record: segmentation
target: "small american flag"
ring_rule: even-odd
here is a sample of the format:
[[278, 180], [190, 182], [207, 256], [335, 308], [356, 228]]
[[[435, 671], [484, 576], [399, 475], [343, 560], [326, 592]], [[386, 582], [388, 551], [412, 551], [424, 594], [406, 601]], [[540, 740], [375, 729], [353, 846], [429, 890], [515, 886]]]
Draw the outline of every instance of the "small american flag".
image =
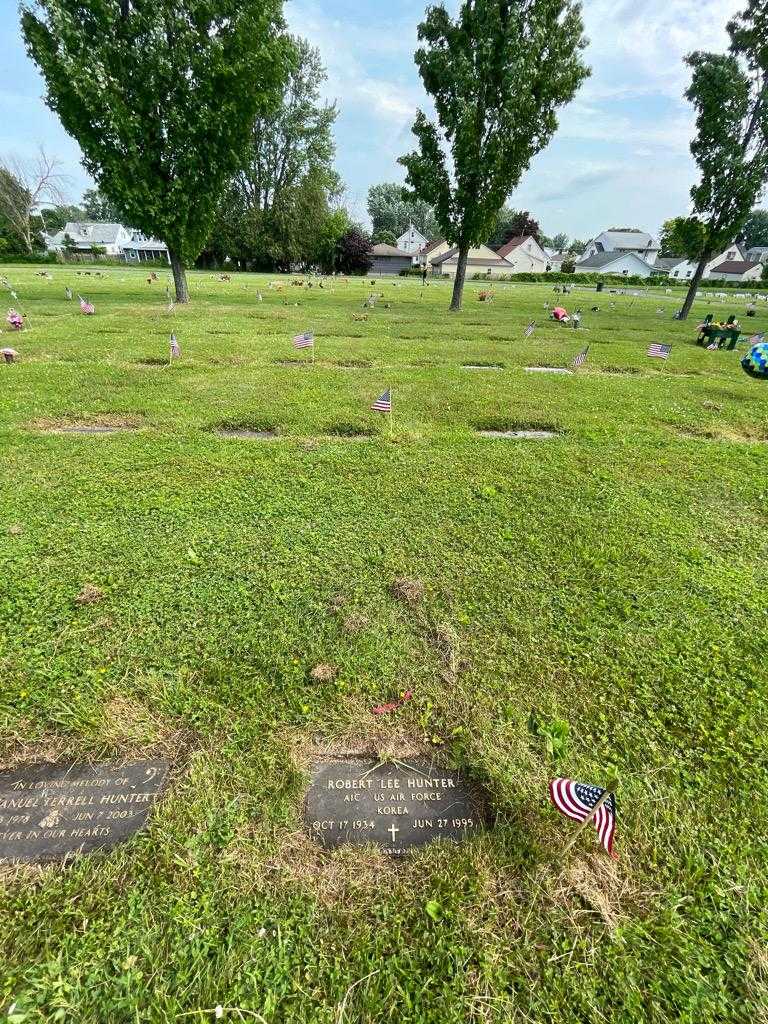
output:
[[181, 357], [181, 350], [176, 337], [175, 333], [171, 333], [170, 338], [170, 358], [172, 359]]
[[525, 329], [524, 334], [525, 337], [530, 337], [533, 333], [536, 327], [536, 322], [532, 321]]
[[375, 401], [371, 407], [373, 411], [385, 413], [391, 413], [392, 410], [391, 395], [389, 388]]
[[575, 357], [571, 364], [572, 369], [577, 369], [582, 366], [585, 362], [587, 358], [589, 350], [589, 346], [587, 346]]
[[72, 291], [70, 287], [66, 287], [65, 292], [66, 300], [71, 301], [73, 297], [73, 295]]
[[313, 347], [315, 341], [314, 334], [310, 332], [307, 332], [293, 337], [293, 346], [297, 349], [301, 349]]
[[[550, 798], [553, 804], [563, 815], [581, 823], [585, 821], [605, 792], [602, 788], [588, 784], [579, 783], [569, 779], [558, 778], [549, 783]], [[601, 843], [605, 850], [613, 856], [613, 843], [615, 830], [616, 804], [614, 795], [610, 794], [595, 815], [593, 820]]]
[[672, 345], [667, 345], [656, 343], [652, 343], [647, 352], [647, 357], [660, 358], [666, 360], [672, 352]]
[[78, 296], [79, 299], [81, 312], [86, 315], [90, 315], [94, 314], [95, 310], [94, 305], [83, 298], [82, 296]]
[[765, 337], [765, 333], [760, 333], [754, 335], [748, 339], [748, 344], [751, 346], [763, 343]]

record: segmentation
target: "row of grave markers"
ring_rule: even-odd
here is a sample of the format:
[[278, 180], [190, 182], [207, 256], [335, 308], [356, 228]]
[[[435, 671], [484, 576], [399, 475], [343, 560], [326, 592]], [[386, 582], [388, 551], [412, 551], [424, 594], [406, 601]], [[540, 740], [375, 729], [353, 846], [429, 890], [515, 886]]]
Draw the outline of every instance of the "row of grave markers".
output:
[[[454, 769], [444, 769], [423, 758], [377, 762], [358, 756], [319, 761], [313, 766], [303, 812], [305, 830], [311, 840], [326, 849], [373, 844], [386, 854], [398, 857], [441, 838], [460, 843], [489, 827], [491, 800], [486, 790]], [[170, 764], [164, 758], [123, 763], [75, 764], [36, 764], [0, 772], [0, 864], [59, 862], [116, 846], [147, 826], [152, 809], [169, 784]], [[616, 817], [615, 782], [604, 788], [558, 777], [549, 784], [549, 798], [558, 811], [581, 826], [562, 852], [567, 854], [583, 829], [593, 823], [602, 849], [613, 856]]]

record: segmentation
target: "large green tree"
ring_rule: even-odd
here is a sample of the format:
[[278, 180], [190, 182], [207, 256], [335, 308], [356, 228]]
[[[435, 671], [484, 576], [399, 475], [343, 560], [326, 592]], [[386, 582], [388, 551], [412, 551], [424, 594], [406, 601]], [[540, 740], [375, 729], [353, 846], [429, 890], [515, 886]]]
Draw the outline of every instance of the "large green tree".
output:
[[416, 198], [406, 198], [403, 187], [395, 183], [383, 183], [369, 187], [367, 207], [372, 224], [373, 237], [379, 237], [386, 231], [397, 239], [406, 232], [411, 223], [428, 239], [434, 239], [439, 230], [434, 211], [428, 203]]
[[63, 190], [64, 178], [59, 169], [60, 165], [56, 158], [51, 157], [41, 148], [37, 156], [27, 161], [13, 155], [0, 161], [0, 215], [11, 238], [15, 239], [22, 252], [29, 254], [43, 246], [40, 236], [43, 225], [36, 215], [37, 208], [44, 203], [62, 204], [64, 200]]
[[131, 226], [164, 240], [168, 246], [178, 302], [189, 301], [184, 265], [195, 258], [202, 248], [223, 189], [244, 160], [255, 115], [271, 106], [282, 87], [289, 44], [284, 36], [280, 0], [40, 0], [22, 11], [22, 28], [28, 51], [45, 78], [47, 104], [58, 114], [66, 131], [77, 140], [84, 155], [83, 163], [100, 188]]
[[337, 115], [336, 105], [320, 101], [320, 90], [327, 76], [318, 51], [303, 39], [295, 38], [289, 76], [280, 102], [253, 120], [246, 162], [233, 178], [223, 196], [211, 235], [209, 248], [263, 269], [286, 268], [297, 262], [310, 263], [315, 253], [317, 237], [322, 233], [325, 219], [331, 215], [330, 204], [340, 191], [340, 182], [333, 165], [335, 150], [333, 128]]
[[743, 242], [746, 249], [758, 246], [768, 246], [768, 210], [760, 209], [755, 209], [751, 213], [744, 227], [743, 234]]
[[700, 173], [699, 183], [691, 190], [693, 212], [677, 230], [686, 245], [682, 254], [698, 263], [679, 317], [686, 320], [708, 261], [742, 233], [752, 208], [763, 192], [768, 176], [768, 46], [764, 34], [768, 17], [764, 0], [754, 1], [727, 27], [732, 40], [729, 54], [694, 53], [685, 58], [692, 71], [692, 80], [686, 95], [696, 109], [696, 135], [690, 147]]
[[88, 219], [95, 221], [114, 223], [122, 223], [123, 215], [109, 198], [97, 189], [90, 189], [83, 192], [82, 205]]
[[432, 205], [445, 238], [458, 248], [458, 264], [451, 309], [460, 310], [469, 249], [491, 235], [496, 215], [535, 155], [546, 146], [557, 127], [556, 108], [570, 100], [589, 73], [581, 58], [585, 41], [580, 6], [575, 0], [462, 0], [455, 20], [442, 5], [430, 7], [417, 32], [421, 45], [414, 56], [425, 88], [433, 99], [438, 121], [434, 124], [419, 110], [413, 129], [420, 148], [401, 159], [412, 195]]
[[512, 209], [505, 205], [497, 213], [492, 232], [486, 241], [487, 245], [495, 251], [502, 247], [513, 237], [532, 236], [540, 241], [541, 231], [538, 221], [527, 211], [520, 211]]

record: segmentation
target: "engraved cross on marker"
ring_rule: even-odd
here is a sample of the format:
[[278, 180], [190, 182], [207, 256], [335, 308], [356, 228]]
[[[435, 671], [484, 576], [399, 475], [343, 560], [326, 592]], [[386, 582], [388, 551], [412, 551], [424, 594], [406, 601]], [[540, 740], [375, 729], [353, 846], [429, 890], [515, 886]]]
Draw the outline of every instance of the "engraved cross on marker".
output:
[[393, 823], [388, 830], [392, 835], [392, 840], [394, 845], [396, 839], [396, 835], [400, 830]]

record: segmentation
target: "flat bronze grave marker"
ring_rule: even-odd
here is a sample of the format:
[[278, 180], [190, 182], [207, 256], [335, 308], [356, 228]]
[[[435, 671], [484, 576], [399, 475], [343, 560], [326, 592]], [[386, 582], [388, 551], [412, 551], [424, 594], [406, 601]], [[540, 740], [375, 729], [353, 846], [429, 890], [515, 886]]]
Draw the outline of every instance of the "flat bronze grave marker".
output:
[[315, 765], [305, 803], [305, 824], [313, 840], [327, 849], [334, 849], [346, 844], [357, 846], [374, 843], [386, 854], [399, 856], [438, 839], [460, 842], [480, 832], [485, 826], [484, 802], [480, 790], [456, 771], [438, 767], [425, 760], [379, 764], [375, 761], [351, 758], [321, 761]]
[[0, 864], [56, 861], [73, 854], [88, 854], [100, 849], [109, 848], [128, 838], [145, 825], [150, 811], [164, 784], [169, 764], [163, 760], [148, 760], [125, 764], [41, 764], [0, 772]]

